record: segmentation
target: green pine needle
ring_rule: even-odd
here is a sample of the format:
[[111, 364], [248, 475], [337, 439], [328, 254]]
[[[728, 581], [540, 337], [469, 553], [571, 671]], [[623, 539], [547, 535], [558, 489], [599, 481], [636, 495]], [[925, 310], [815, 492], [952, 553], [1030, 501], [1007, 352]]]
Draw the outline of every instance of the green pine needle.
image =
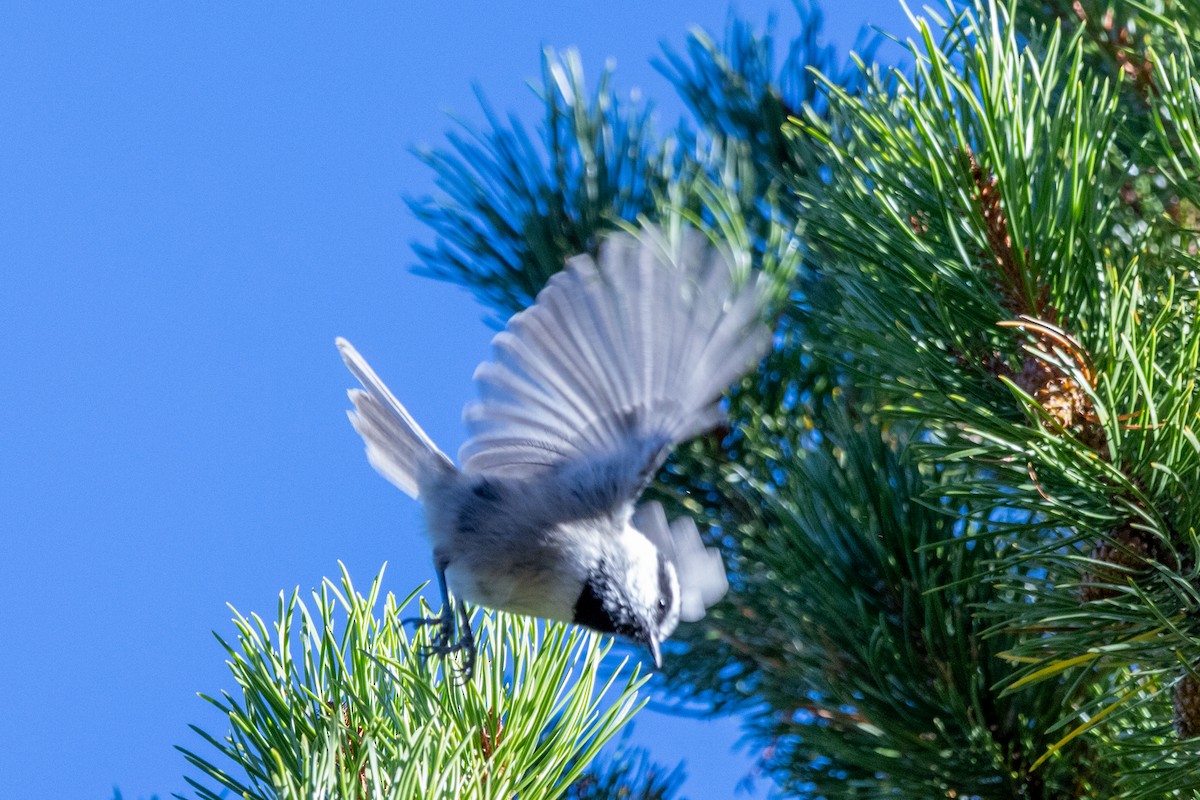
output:
[[464, 682], [459, 656], [444, 662], [421, 653], [431, 644], [429, 633], [406, 634], [401, 610], [414, 602], [415, 593], [399, 604], [391, 593], [381, 599], [382, 569], [364, 596], [357, 592], [343, 566], [340, 582], [325, 581], [306, 603], [297, 591], [280, 597], [275, 621], [235, 613], [236, 644], [222, 640], [239, 691], [205, 699], [229, 720], [229, 730], [221, 736], [193, 727], [208, 748], [179, 748], [200, 777], [188, 779], [200, 799], [213, 800], [226, 790], [249, 800], [322, 797], [361, 798], [537, 798], [557, 796], [581, 776], [600, 748], [626, 725], [643, 703], [638, 692], [646, 679], [637, 667], [601, 665], [612, 644], [598, 636], [562, 624], [540, 626], [528, 618], [499, 614], [476, 614], [480, 643], [475, 676]]

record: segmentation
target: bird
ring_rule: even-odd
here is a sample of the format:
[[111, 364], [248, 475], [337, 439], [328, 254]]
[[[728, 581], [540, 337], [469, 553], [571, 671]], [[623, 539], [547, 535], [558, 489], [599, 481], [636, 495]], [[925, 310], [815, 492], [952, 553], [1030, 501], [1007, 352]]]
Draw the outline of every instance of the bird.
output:
[[761, 272], [737, 282], [731, 248], [686, 225], [669, 229], [651, 226], [610, 234], [600, 242], [596, 258], [586, 253], [567, 259], [527, 308], [515, 314], [492, 341], [492, 356], [473, 373], [479, 396], [462, 411], [467, 434], [456, 464], [432, 441], [353, 346], [340, 336], [335, 345], [361, 387], [349, 389], [351, 423], [364, 442], [369, 463], [385, 478], [424, 506], [426, 531], [442, 601], [440, 614], [413, 622], [434, 626], [432, 651], [443, 656], [462, 650], [467, 674], [473, 669], [475, 644], [466, 604], [579, 625], [645, 646], [656, 668], [662, 667], [661, 645], [681, 621], [697, 621], [729, 587], [720, 552], [704, 545], [694, 520], [686, 515], [669, 522], [660, 502], [638, 502], [675, 446], [724, 423], [723, 393], [753, 368], [770, 348], [772, 332], [765, 320], [766, 288]]

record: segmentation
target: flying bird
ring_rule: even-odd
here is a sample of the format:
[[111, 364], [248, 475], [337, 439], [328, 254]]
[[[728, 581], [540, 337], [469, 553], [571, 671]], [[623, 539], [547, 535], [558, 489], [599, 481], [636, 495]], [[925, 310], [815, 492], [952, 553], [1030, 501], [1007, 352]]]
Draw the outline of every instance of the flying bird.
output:
[[480, 397], [463, 410], [468, 437], [460, 450], [458, 467], [425, 433], [357, 351], [343, 338], [336, 341], [344, 361], [363, 388], [351, 389], [349, 419], [366, 444], [367, 458], [378, 472], [425, 507], [427, 533], [443, 603], [440, 617], [417, 621], [436, 626], [433, 650], [444, 655], [461, 649], [469, 675], [475, 647], [465, 603], [577, 624], [646, 645], [656, 666], [661, 666], [661, 645], [681, 620], [698, 621], [728, 586], [719, 552], [703, 545], [694, 521], [684, 516], [669, 523], [660, 503], [637, 501], [675, 446], [722, 423], [721, 394], [756, 364], [771, 344], [771, 331], [763, 321], [764, 283], [759, 276], [735, 286], [730, 255], [697, 231], [685, 229], [673, 245], [664, 231], [652, 227], [637, 234], [615, 233], [602, 242], [597, 260], [586, 254], [573, 257], [549, 281], [529, 308], [513, 316], [492, 342], [493, 355], [473, 374]]

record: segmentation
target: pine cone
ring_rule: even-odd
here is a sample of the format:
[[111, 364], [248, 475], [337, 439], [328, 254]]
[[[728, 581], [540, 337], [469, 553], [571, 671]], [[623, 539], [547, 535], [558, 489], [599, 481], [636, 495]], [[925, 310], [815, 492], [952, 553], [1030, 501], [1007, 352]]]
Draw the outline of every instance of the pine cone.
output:
[[[1102, 450], [1107, 442], [1103, 427], [1097, 423], [1091, 399], [1076, 380], [1068, 376], [1060, 374], [1059, 370], [1031, 354], [1022, 361], [1022, 370], [1013, 376], [1014, 383], [1033, 398], [1057, 424], [1094, 450]], [[1054, 429], [1047, 423], [1043, 423], [1047, 429]]]
[[1034, 391], [1033, 396], [1051, 418], [1063, 428], [1070, 430], [1078, 423], [1086, 423], [1090, 404], [1089, 398], [1076, 381], [1067, 376], [1057, 376], [1047, 381]]
[[1190, 738], [1200, 735], [1200, 682], [1193, 672], [1186, 671], [1176, 683], [1172, 692], [1172, 698], [1174, 713], [1174, 727], [1180, 738]]
[[1154, 541], [1145, 533], [1126, 526], [1115, 531], [1095, 544], [1090, 554], [1091, 560], [1113, 565], [1111, 569], [1099, 564], [1091, 564], [1082, 577], [1080, 589], [1080, 600], [1085, 603], [1116, 597], [1121, 593], [1115, 586], [1124, 583], [1128, 576], [1144, 573], [1149, 569], [1149, 562], [1155, 559], [1157, 548]]
[[1020, 372], [1013, 375], [1012, 380], [1022, 391], [1041, 401], [1039, 395], [1057, 376], [1057, 371], [1041, 359], [1029, 354], [1023, 359]]
[[1016, 316], [1039, 310], [1030, 308], [1020, 291], [1023, 281], [1022, 270], [1014, 260], [1011, 237], [996, 176], [984, 169], [968, 148], [962, 153], [976, 188], [975, 199], [983, 224], [988, 249], [980, 254], [983, 267], [996, 273], [998, 290], [1003, 305]]

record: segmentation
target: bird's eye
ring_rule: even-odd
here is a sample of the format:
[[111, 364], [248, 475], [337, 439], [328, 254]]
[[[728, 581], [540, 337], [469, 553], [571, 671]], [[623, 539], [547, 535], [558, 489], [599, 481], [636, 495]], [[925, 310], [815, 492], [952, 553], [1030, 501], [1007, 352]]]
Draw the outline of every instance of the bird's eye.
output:
[[661, 610], [667, 608], [667, 602], [665, 598], [660, 597], [657, 602], [658, 608]]

